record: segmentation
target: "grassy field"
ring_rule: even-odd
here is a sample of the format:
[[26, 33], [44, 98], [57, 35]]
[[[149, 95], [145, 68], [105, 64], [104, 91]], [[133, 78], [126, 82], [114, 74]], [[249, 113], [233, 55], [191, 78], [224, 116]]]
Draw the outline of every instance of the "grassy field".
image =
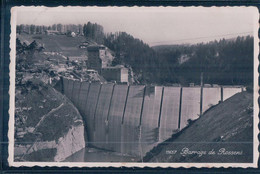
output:
[[68, 57], [71, 56], [82, 56], [86, 55], [86, 49], [80, 49], [79, 46], [83, 42], [85, 41], [85, 37], [83, 36], [70, 37], [65, 35], [50, 35], [40, 34], [30, 35], [26, 34], [22, 33], [24, 34], [17, 34], [17, 38], [21, 40], [21, 42], [26, 42], [24, 43], [29, 44], [35, 40], [36, 41], [41, 44], [43, 44], [45, 49], [44, 51], [47, 52], [58, 52]]

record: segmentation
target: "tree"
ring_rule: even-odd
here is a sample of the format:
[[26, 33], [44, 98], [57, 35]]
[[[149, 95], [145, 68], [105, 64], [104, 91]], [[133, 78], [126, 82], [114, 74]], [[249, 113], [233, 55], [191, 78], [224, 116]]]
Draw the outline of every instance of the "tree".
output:
[[84, 36], [86, 36], [87, 30], [87, 25], [85, 23], [83, 26], [83, 32]]
[[28, 33], [33, 34], [37, 33], [36, 32], [36, 26], [34, 25], [30, 25], [30, 32]]
[[84, 35], [88, 38], [93, 38], [91, 37], [92, 35], [92, 25], [89, 21], [86, 26], [86, 29]]
[[78, 26], [80, 36], [81, 34], [82, 36], [84, 32], [83, 31], [83, 27], [80, 23]]
[[16, 27], [16, 33], [21, 34], [21, 27], [22, 26], [18, 25]]
[[53, 24], [51, 28], [53, 29], [51, 30], [57, 30], [57, 25], [55, 24]]
[[40, 26], [36, 26], [36, 33], [39, 34], [40, 32]]
[[62, 26], [63, 28], [62, 24], [57, 24], [57, 31], [62, 32]]

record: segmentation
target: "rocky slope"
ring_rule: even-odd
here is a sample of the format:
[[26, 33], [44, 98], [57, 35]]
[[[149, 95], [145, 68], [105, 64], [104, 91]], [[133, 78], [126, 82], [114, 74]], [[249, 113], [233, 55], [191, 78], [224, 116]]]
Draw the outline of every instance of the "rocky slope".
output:
[[85, 147], [84, 128], [82, 118], [78, 111], [68, 99], [50, 86], [37, 79], [33, 78], [27, 81], [27, 83], [22, 86], [16, 86], [16, 97], [15, 128], [15, 144], [14, 153], [16, 161], [61, 161], [69, 156]]
[[233, 96], [224, 102], [217, 105], [209, 110], [197, 120], [193, 122], [186, 128], [173, 137], [152, 150], [144, 159], [145, 162], [219, 162], [252, 162], [253, 158], [253, 95], [247, 92], [243, 92]]

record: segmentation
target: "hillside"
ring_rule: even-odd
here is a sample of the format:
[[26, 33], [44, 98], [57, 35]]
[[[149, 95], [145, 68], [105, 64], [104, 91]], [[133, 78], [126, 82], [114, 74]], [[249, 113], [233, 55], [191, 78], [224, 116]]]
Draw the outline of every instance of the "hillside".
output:
[[[78, 111], [70, 101], [64, 96], [48, 85], [35, 78], [30, 78], [25, 85], [16, 86], [15, 119], [15, 136], [14, 134], [15, 142], [15, 161], [29, 161], [33, 160], [38, 161], [59, 161], [64, 159], [79, 150], [85, 147], [84, 134], [84, 130], [82, 118]], [[64, 141], [72, 141], [68, 144], [64, 143]]]
[[231, 85], [251, 85], [253, 80], [253, 37], [249, 36], [239, 37], [227, 40], [223, 39], [216, 41], [191, 45], [174, 45], [150, 47], [142, 41], [124, 32], [120, 32], [114, 35], [113, 34], [106, 36], [104, 43], [107, 47], [114, 51], [116, 56], [113, 63], [115, 64], [125, 64], [131, 66], [133, 69], [136, 81], [143, 84], [147, 83], [166, 84], [178, 83], [183, 85], [187, 85], [190, 83], [200, 84], [200, 74], [204, 72], [204, 83], [212, 84]]
[[202, 71], [204, 74], [204, 83], [212, 84], [233, 85], [251, 85], [253, 81], [253, 37], [248, 36], [244, 37], [239, 37], [232, 39], [222, 39], [219, 41], [214, 41], [206, 43], [202, 43], [193, 45], [173, 45], [157, 46], [153, 48], [160, 57], [161, 63], [161, 67], [165, 69], [162, 73], [163, 77], [167, 77], [170, 82], [180, 83], [184, 85], [192, 82], [198, 84], [200, 83], [200, 75]]
[[80, 49], [79, 46], [82, 42], [86, 41], [86, 38], [83, 36], [70, 37], [65, 35], [53, 35], [37, 34], [31, 35], [23, 33], [24, 34], [17, 34], [17, 38], [21, 40], [22, 44], [24, 41], [27, 45], [29, 44], [35, 40], [37, 43], [41, 44], [45, 48], [44, 51], [47, 52], [57, 52], [67, 57], [70, 56], [86, 56], [86, 49]]
[[78, 35], [75, 37], [70, 37], [66, 35], [52, 35], [36, 34], [30, 35], [23, 33], [16, 35], [23, 42], [31, 43], [34, 39], [45, 47], [44, 52], [57, 52], [65, 57], [83, 57], [87, 55], [86, 49], [80, 49], [79, 45], [86, 40], [105, 45], [111, 54], [115, 56], [113, 60], [112, 65], [122, 64], [133, 69], [135, 82], [141, 84], [151, 84], [166, 85], [176, 83], [186, 86], [190, 83], [200, 84], [200, 73], [204, 72], [204, 83], [210, 84], [231, 85], [252, 85], [253, 77], [253, 36], [246, 36], [229, 39], [223, 39], [216, 41], [191, 45], [162, 45], [151, 47], [143, 41], [125, 32], [105, 33], [102, 26], [98, 24], [89, 22], [83, 26], [83, 32], [84, 36]]
[[[158, 162], [156, 161], [165, 162], [252, 162], [253, 148], [253, 95], [247, 92], [243, 92], [233, 96], [224, 102], [210, 109], [202, 116], [182, 131], [173, 137], [152, 150], [144, 159], [145, 162]], [[215, 155], [203, 154], [203, 151], [210, 152], [213, 148], [216, 153]], [[237, 155], [227, 154], [232, 151], [240, 153]], [[177, 154], [170, 154], [173, 150], [177, 150]], [[225, 152], [220, 150], [224, 148]], [[188, 148], [190, 152], [186, 152]], [[203, 155], [196, 154], [197, 152]], [[183, 149], [186, 148], [186, 151]]]

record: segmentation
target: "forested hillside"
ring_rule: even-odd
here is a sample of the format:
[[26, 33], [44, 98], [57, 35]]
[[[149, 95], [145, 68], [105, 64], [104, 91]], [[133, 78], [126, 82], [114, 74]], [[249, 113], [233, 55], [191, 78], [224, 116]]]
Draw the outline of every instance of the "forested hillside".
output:
[[103, 28], [102, 26], [95, 23], [88, 22], [87, 24], [84, 24], [83, 28], [83, 32], [84, 36], [100, 44], [103, 44], [104, 40], [104, 33]]
[[109, 48], [115, 52], [116, 57], [113, 62], [114, 65], [118, 64], [122, 64], [129, 65], [132, 67], [135, 74], [135, 79], [137, 82], [146, 83], [157, 83], [160, 78], [160, 73], [158, 73], [160, 69], [158, 65], [160, 61], [159, 57], [156, 53], [155, 51], [142, 41], [138, 39], [136, 39], [132, 36], [124, 32], [109, 35], [105, 38], [104, 45], [105, 45]]
[[[84, 39], [91, 40], [99, 44], [103, 44], [116, 53], [113, 65], [122, 64], [133, 69], [135, 82], [140, 83], [168, 84], [177, 83], [184, 85], [191, 83], [199, 84], [201, 71], [204, 73], [204, 83], [228, 85], [248, 85], [253, 83], [253, 37], [249, 36], [245, 37], [239, 37], [227, 40], [223, 39], [219, 41], [215, 41], [207, 43], [203, 43], [191, 45], [171, 45], [150, 47], [149, 45], [125, 32], [107, 33], [104, 32], [103, 26], [95, 23], [88, 22], [87, 24], [81, 25], [70, 25], [65, 27], [67, 31], [76, 31]], [[40, 26], [27, 26], [19, 25], [18, 28], [18, 33], [22, 31], [29, 33], [37, 33], [38, 30], [31, 30], [38, 27], [41, 32], [44, 28]], [[59, 24], [47, 27], [45, 27], [45, 28], [59, 31], [62, 33], [64, 27]], [[68, 37], [71, 41], [80, 39], [80, 37], [74, 38]], [[75, 52], [80, 53], [80, 49], [75, 47]], [[62, 36], [55, 35], [57, 39]], [[47, 36], [42, 39], [55, 36]], [[67, 52], [72, 52], [71, 50]]]
[[202, 71], [204, 74], [204, 83], [228, 85], [247, 85], [252, 84], [253, 80], [253, 37], [249, 36], [245, 37], [239, 37], [227, 40], [223, 39], [219, 41], [214, 41], [207, 43], [203, 43], [191, 45], [171, 45], [151, 47], [139, 39], [133, 37], [125, 32], [121, 32], [105, 34], [103, 32], [103, 27], [89, 22], [87, 25], [84, 25], [83, 30], [86, 37], [106, 46], [115, 52], [116, 57], [113, 62], [114, 65], [119, 64], [124, 64], [133, 68], [135, 79], [137, 83], [147, 83], [164, 84], [181, 83], [182, 85], [186, 85], [190, 83], [200, 84], [200, 75]]
[[200, 84], [200, 75], [202, 71], [204, 75], [204, 83], [227, 85], [250, 85], [253, 81], [253, 37], [249, 36], [238, 37], [231, 39], [222, 39], [219, 41], [214, 41], [207, 43], [203, 43], [191, 45], [171, 45], [150, 47], [141, 40], [133, 37], [125, 32], [108, 33], [104, 35], [103, 27], [100, 25], [88, 22], [88, 24], [83, 27], [84, 36], [106, 46], [115, 52], [116, 57], [113, 62], [114, 65], [120, 64], [124, 64], [133, 68], [135, 81], [138, 83], [145, 83], [166, 84], [179, 83], [183, 85], [186, 85], [190, 83]]
[[142, 41], [134, 38], [128, 34], [123, 32], [116, 35], [110, 35], [105, 38], [104, 44], [116, 53], [116, 58], [113, 63], [116, 64], [128, 64], [133, 68], [137, 80], [142, 83], [155, 83], [159, 84], [178, 83], [185, 85], [192, 82], [198, 84], [200, 83], [200, 75], [202, 71], [204, 74], [204, 83], [231, 85], [240, 85], [242, 84], [247, 85], [253, 83], [253, 38], [249, 36], [245, 37], [237, 37], [236, 39], [228, 40], [223, 39], [219, 41], [216, 41], [204, 44], [204, 43], [193, 45], [184, 45], [164, 46], [156, 47], [153, 49]]
[[213, 83], [230, 85], [249, 84], [253, 82], [253, 37], [248, 36], [246, 37], [237, 37], [236, 39], [228, 40], [223, 39], [219, 41], [216, 41], [205, 44], [190, 45], [180, 46], [166, 46], [156, 47], [155, 50], [160, 56], [162, 66], [160, 67], [165, 67], [166, 71], [163, 75], [168, 77], [166, 78], [170, 81], [184, 84], [190, 82], [194, 82], [198, 84], [200, 81], [200, 73], [204, 71], [204, 83]]

